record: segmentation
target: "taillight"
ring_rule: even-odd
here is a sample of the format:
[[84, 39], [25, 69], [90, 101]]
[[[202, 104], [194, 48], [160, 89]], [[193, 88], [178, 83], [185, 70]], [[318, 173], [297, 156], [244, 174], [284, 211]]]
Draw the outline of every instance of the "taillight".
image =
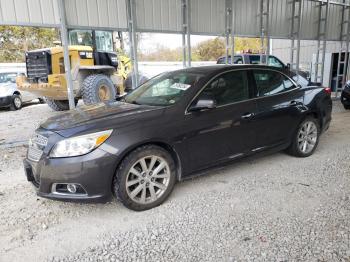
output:
[[331, 88], [327, 87], [326, 87], [325, 86], [324, 90], [327, 94], [331, 95], [331, 91], [332, 93]]

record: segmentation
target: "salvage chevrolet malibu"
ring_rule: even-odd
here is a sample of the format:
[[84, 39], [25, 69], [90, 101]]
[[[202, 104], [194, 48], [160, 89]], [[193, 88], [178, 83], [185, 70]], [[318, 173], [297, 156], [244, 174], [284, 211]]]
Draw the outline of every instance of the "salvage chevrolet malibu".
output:
[[27, 156], [24, 163], [27, 179], [33, 183], [39, 196], [55, 199], [85, 201], [105, 201], [111, 198], [113, 194], [128, 208], [139, 211], [152, 208], [164, 202], [171, 192], [176, 182], [192, 176], [210, 167], [223, 164], [259, 152], [273, 152], [284, 150], [297, 157], [306, 157], [312, 155], [318, 144], [320, 135], [330, 126], [332, 104], [329, 92], [321, 87], [301, 86], [283, 72], [271, 67], [255, 65], [234, 65], [232, 66], [215, 66], [191, 68], [162, 74], [148, 81], [117, 102], [101, 103], [72, 110], [51, 118], [41, 124], [30, 141]]

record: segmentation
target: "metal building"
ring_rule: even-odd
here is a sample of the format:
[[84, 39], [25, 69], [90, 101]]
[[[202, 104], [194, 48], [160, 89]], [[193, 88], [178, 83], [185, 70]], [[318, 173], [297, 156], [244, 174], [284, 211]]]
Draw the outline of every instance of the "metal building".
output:
[[[338, 62], [337, 69], [337, 79], [342, 78], [342, 84], [346, 79], [346, 73], [348, 57], [350, 28], [350, 0], [0, 0], [0, 25], [12, 25], [54, 27], [60, 28], [65, 55], [65, 68], [70, 96], [71, 106], [74, 106], [71, 88], [71, 79], [67, 48], [67, 29], [74, 28], [87, 28], [128, 31], [131, 42], [131, 56], [135, 66], [134, 83], [137, 83], [137, 65], [136, 32], [176, 33], [182, 34], [183, 54], [184, 65], [191, 66], [191, 51], [190, 36], [196, 34], [222, 36], [226, 36], [227, 50], [226, 55], [233, 54], [234, 36], [255, 37], [261, 37], [262, 48], [268, 55], [270, 50], [270, 39], [288, 39], [290, 46], [290, 61], [292, 68], [299, 69], [300, 64], [301, 40], [312, 40], [316, 41], [315, 71], [314, 76], [317, 81], [323, 82], [324, 63], [326, 56], [327, 41], [337, 41], [339, 46], [339, 53], [345, 53]], [[336, 92], [342, 87], [337, 84]]]

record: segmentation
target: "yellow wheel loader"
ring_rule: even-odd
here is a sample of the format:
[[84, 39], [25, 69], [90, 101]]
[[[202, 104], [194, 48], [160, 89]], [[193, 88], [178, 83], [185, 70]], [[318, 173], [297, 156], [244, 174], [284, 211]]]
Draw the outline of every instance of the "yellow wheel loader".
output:
[[[122, 55], [118, 55], [114, 52], [113, 35], [111, 31], [79, 30], [71, 30], [69, 33], [69, 53], [73, 83], [73, 91], [75, 98], [75, 102], [82, 98], [85, 104], [92, 104], [108, 100], [115, 100], [118, 95], [123, 95], [126, 88], [132, 88], [129, 86], [125, 86], [125, 82], [132, 82], [127, 78], [131, 78], [132, 66], [130, 58]], [[60, 111], [69, 109], [68, 95], [63, 56], [63, 50], [62, 45], [50, 48], [35, 50], [26, 52], [25, 56], [27, 75], [18, 77], [16, 81], [19, 89], [28, 91], [41, 97], [45, 97], [46, 102], [53, 110]], [[146, 78], [142, 77], [140, 82], [144, 82]]]

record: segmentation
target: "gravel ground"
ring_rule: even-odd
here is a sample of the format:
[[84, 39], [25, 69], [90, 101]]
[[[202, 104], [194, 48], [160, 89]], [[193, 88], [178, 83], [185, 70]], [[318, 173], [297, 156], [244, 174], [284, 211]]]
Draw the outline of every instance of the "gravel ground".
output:
[[250, 158], [222, 168], [209, 171], [207, 175], [177, 184], [168, 201], [159, 207], [145, 212], [135, 212], [128, 210], [116, 201], [105, 204], [84, 204], [57, 202], [36, 197], [32, 186], [25, 181], [21, 160], [25, 154], [26, 147], [12, 142], [27, 140], [38, 123], [54, 113], [45, 105], [32, 105], [15, 112], [0, 111], [0, 194], [0, 261], [186, 261], [350, 261], [350, 141], [349, 136], [350, 112], [343, 111], [339, 104], [335, 104], [331, 128], [321, 138], [318, 149], [313, 156], [305, 159], [294, 158], [282, 153], [261, 157]]

